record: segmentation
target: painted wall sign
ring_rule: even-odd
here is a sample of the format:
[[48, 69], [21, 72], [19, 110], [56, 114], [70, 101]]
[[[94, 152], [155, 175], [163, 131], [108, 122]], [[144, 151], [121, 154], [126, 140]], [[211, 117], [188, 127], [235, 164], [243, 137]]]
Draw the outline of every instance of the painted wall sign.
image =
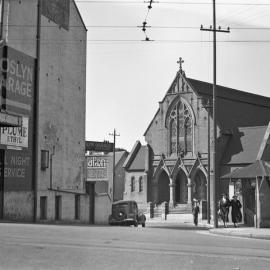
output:
[[106, 142], [90, 141], [86, 141], [85, 144], [85, 150], [88, 151], [106, 152], [112, 152], [113, 150], [113, 143]]
[[[35, 67], [35, 63], [33, 58], [18, 51], [14, 49], [9, 47], [5, 47], [0, 50], [0, 56], [1, 54], [0, 62], [1, 82], [2, 86], [6, 89], [6, 100], [7, 106], [14, 106], [19, 108], [31, 110], [31, 107], [27, 106], [32, 104], [33, 100], [34, 85], [35, 75], [34, 71]], [[5, 55], [3, 57], [3, 51], [6, 51]]]
[[62, 27], [67, 30], [69, 29], [69, 25], [70, 7], [70, 0], [45, 0], [43, 1], [42, 2], [42, 15], [43, 15], [58, 25]]
[[32, 177], [33, 173], [33, 168], [32, 164], [33, 156], [33, 107], [35, 96], [35, 59], [10, 47], [0, 48], [0, 81], [3, 87], [6, 88], [6, 97], [5, 99], [7, 111], [12, 114], [21, 116], [22, 125], [18, 127], [0, 127], [0, 149], [3, 149], [4, 153], [4, 160], [0, 161], [4, 166], [2, 174], [4, 177], [4, 185], [6, 191], [20, 190], [33, 190], [33, 181]]
[[21, 127], [2, 127], [0, 131], [0, 143], [4, 145], [15, 146], [19, 147], [23, 147], [28, 148], [28, 144], [29, 122], [29, 118], [27, 117], [22, 117], [22, 123]]
[[104, 156], [88, 156], [87, 159], [87, 181], [108, 181], [108, 157]]
[[27, 151], [23, 151], [9, 150], [5, 151], [4, 158], [4, 165], [2, 171], [0, 171], [0, 177], [4, 177], [5, 184], [4, 185], [6, 191], [11, 190], [11, 191], [26, 190], [32, 190], [32, 158]]

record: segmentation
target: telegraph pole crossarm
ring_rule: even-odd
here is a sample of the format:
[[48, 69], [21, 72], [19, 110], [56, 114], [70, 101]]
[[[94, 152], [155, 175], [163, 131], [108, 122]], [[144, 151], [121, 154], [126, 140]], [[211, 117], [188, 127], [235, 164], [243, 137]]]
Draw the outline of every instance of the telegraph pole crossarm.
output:
[[219, 26], [217, 29], [216, 24], [216, 5], [215, 0], [213, 0], [213, 26], [210, 26], [210, 28], [204, 28], [202, 24], [200, 30], [203, 31], [208, 31], [213, 32], [213, 104], [212, 102], [213, 110], [213, 179], [212, 183], [213, 203], [213, 210], [214, 228], [218, 227], [217, 205], [217, 193], [218, 189], [217, 186], [218, 182], [217, 171], [217, 118], [216, 97], [216, 44], [216, 32], [230, 33], [230, 28], [228, 27], [227, 29], [223, 29]]

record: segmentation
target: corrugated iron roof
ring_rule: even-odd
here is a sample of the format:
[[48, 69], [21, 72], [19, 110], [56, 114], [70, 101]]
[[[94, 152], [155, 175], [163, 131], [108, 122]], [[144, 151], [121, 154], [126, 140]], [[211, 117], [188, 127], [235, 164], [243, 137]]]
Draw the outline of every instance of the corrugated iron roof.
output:
[[237, 169], [232, 172], [221, 177], [223, 179], [237, 179], [262, 177], [270, 176], [270, 163], [265, 161], [260, 160], [256, 160], [255, 162], [250, 165], [247, 166], [239, 169]]
[[249, 164], [253, 163], [256, 159], [265, 133], [268, 126], [261, 126], [259, 127], [244, 127], [240, 128], [236, 131], [234, 131], [233, 135], [230, 139], [226, 151], [223, 156], [222, 163], [225, 164]]

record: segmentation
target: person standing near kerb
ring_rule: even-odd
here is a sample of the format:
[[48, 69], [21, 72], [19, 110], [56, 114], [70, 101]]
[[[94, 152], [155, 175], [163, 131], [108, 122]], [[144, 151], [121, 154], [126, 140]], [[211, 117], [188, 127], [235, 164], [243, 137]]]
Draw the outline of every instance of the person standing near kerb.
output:
[[218, 203], [218, 214], [221, 219], [222, 219], [224, 226], [224, 228], [227, 228], [228, 217], [230, 204], [230, 201], [227, 195], [227, 194], [222, 193], [224, 194], [220, 195], [222, 196]]
[[198, 215], [200, 211], [199, 205], [199, 201], [195, 199], [193, 199], [193, 206], [192, 210], [194, 225], [197, 226], [198, 224]]
[[237, 199], [237, 195], [234, 195], [232, 200], [231, 200], [230, 204], [232, 208], [231, 214], [232, 218], [232, 222], [234, 223], [234, 227], [238, 227], [238, 223], [242, 221], [242, 214], [240, 209], [242, 208], [241, 202]]

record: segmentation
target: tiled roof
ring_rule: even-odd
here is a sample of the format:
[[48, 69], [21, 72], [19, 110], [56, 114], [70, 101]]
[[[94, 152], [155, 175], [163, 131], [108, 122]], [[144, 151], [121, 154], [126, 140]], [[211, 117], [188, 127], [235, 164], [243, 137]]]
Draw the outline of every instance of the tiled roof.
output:
[[141, 146], [133, 161], [131, 163], [128, 169], [129, 170], [135, 170], [133, 171], [141, 170], [145, 170], [146, 158], [146, 156], [147, 146]]
[[269, 162], [264, 161], [260, 160], [258, 160], [256, 161], [250, 165], [242, 168], [237, 169], [232, 172], [225, 175], [220, 178], [224, 179], [228, 179], [226, 178], [233, 179], [246, 178], [265, 177], [270, 176], [270, 166]]
[[248, 164], [253, 163], [256, 159], [265, 133], [268, 126], [261, 126], [259, 127], [245, 127], [239, 128], [237, 132], [234, 132], [228, 144], [227, 149], [223, 157], [222, 162], [224, 164]]
[[[116, 151], [115, 154], [115, 165], [117, 165], [119, 161], [120, 161], [122, 157], [126, 152], [127, 151]], [[111, 152], [107, 154], [110, 156], [113, 156], [113, 152]]]
[[[263, 96], [234, 89], [218, 85], [217, 86], [217, 97], [231, 99], [236, 100], [240, 102], [245, 102], [258, 105], [270, 107], [270, 98], [268, 97]], [[194, 89], [199, 95], [205, 95], [212, 96], [213, 86], [211, 83], [209, 83], [189, 78], [186, 78], [187, 81]]]
[[[263, 96], [231, 88], [218, 85], [216, 86], [217, 92], [217, 97], [225, 99], [228, 99], [240, 102], [248, 103], [260, 106], [270, 107], [270, 98], [268, 97]], [[212, 96], [213, 86], [213, 84], [206, 82], [190, 78], [184, 77], [187, 82], [197, 94], [197, 95], [202, 96]], [[145, 136], [153, 122], [156, 116], [159, 112], [161, 108], [158, 108], [156, 113], [149, 125], [144, 133], [144, 137]], [[168, 94], [172, 89], [175, 82], [175, 81], [179, 79], [179, 74], [178, 72], [176, 76], [174, 79], [172, 84], [167, 92]], [[166, 94], [162, 101], [163, 102], [166, 96]], [[181, 73], [180, 76], [182, 76]]]

